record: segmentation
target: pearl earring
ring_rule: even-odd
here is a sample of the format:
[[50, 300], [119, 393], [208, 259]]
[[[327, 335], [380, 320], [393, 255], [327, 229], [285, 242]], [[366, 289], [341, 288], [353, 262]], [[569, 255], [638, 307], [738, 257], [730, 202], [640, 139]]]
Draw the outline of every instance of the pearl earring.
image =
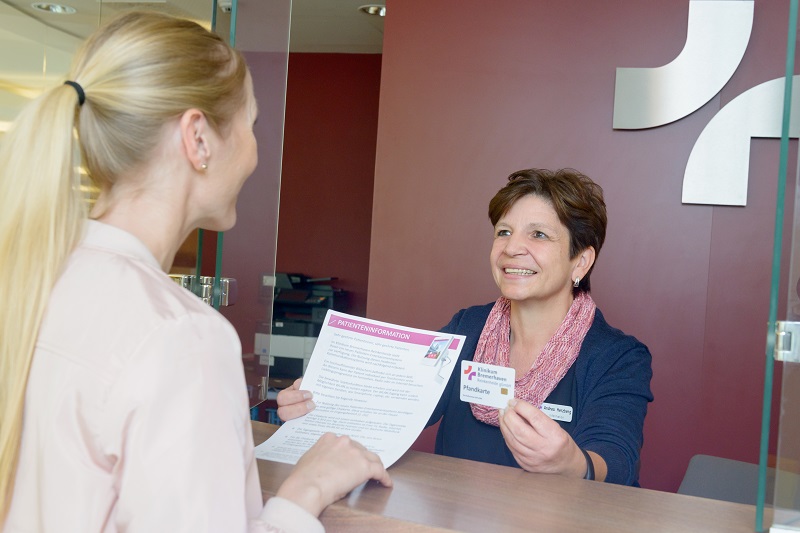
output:
[[201, 170], [205, 171], [206, 170], [208, 169], [208, 164], [204, 162], [200, 166]]

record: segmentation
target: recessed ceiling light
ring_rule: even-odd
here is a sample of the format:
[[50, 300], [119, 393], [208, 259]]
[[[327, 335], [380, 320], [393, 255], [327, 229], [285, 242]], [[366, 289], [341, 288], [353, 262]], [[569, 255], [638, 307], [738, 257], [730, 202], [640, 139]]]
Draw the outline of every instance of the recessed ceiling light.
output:
[[379, 16], [384, 17], [386, 12], [386, 8], [384, 5], [372, 4], [365, 5], [358, 7], [359, 11], [369, 15]]
[[67, 15], [74, 14], [78, 11], [70, 6], [59, 4], [47, 3], [41, 2], [31, 4], [31, 7], [37, 10], [52, 14]]

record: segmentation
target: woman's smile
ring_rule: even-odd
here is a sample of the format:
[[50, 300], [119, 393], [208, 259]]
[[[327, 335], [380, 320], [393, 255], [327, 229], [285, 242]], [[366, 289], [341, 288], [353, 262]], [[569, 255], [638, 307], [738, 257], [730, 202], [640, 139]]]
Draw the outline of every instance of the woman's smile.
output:
[[528, 276], [536, 274], [536, 272], [532, 270], [527, 269], [515, 268], [504, 268], [504, 273], [511, 275], [517, 275]]

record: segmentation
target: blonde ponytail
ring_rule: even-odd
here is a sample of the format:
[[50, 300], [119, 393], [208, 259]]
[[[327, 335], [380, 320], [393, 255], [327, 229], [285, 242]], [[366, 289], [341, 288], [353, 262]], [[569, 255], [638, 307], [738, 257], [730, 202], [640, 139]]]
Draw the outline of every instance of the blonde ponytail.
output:
[[85, 215], [85, 205], [80, 192], [80, 177], [73, 132], [78, 99], [73, 88], [65, 86], [53, 89], [26, 108], [3, 139], [0, 148], [0, 294], [3, 300], [0, 306], [0, 526], [4, 522], [13, 489], [22, 428], [22, 416], [27, 378], [40, 325], [50, 293], [67, 257], [78, 240]]

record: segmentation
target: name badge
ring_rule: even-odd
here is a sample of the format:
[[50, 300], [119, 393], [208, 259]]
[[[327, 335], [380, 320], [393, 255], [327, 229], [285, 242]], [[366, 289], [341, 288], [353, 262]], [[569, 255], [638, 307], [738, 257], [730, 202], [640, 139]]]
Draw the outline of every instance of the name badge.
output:
[[514, 397], [515, 372], [513, 368], [477, 363], [472, 361], [462, 360], [461, 367], [460, 397], [461, 401], [479, 404], [500, 409], [506, 408], [509, 400]]
[[540, 409], [553, 420], [565, 422], [571, 422], [573, 418], [573, 406], [568, 406], [555, 404], [543, 403]]

